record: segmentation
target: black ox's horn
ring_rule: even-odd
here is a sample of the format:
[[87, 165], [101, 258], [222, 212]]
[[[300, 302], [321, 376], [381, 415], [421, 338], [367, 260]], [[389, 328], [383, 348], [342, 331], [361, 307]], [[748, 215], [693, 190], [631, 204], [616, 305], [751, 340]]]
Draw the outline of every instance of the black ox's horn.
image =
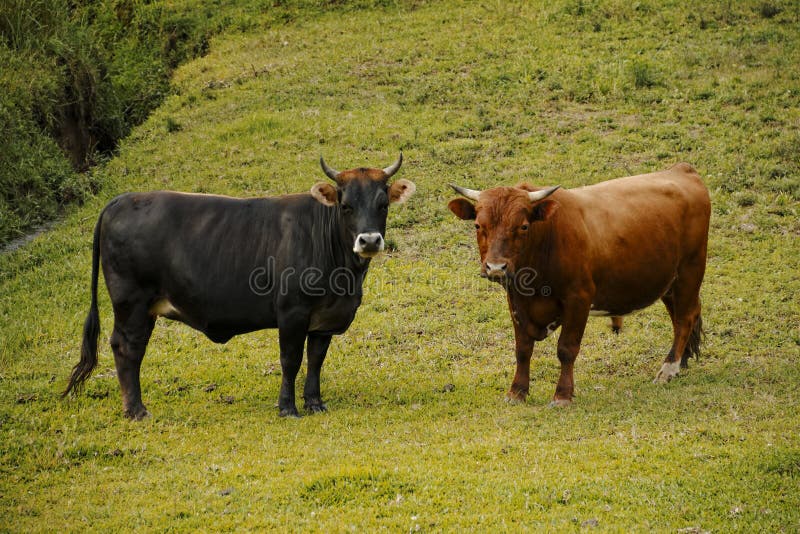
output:
[[395, 163], [390, 166], [383, 169], [383, 171], [386, 175], [387, 180], [389, 178], [397, 172], [402, 164], [403, 158], [402, 152], [400, 152], [399, 157]]
[[328, 166], [324, 160], [324, 158], [320, 155], [320, 163], [323, 170], [326, 175], [332, 180], [337, 181], [338, 176], [340, 172]]

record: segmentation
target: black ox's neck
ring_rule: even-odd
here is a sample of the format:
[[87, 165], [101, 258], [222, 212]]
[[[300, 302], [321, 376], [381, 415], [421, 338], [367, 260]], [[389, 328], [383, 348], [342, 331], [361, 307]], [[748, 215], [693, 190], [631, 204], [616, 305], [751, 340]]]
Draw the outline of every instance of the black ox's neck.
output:
[[331, 270], [344, 268], [363, 278], [370, 265], [370, 258], [363, 258], [353, 251], [355, 237], [350, 235], [341, 221], [340, 206], [328, 207], [321, 205], [323, 222], [321, 226], [325, 235], [321, 242], [318, 259], [322, 259]]

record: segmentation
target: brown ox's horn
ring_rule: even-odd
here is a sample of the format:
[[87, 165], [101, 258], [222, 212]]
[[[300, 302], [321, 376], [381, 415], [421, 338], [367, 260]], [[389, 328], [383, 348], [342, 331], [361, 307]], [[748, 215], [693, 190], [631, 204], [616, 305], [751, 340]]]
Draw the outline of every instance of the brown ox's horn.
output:
[[402, 164], [403, 158], [402, 152], [400, 152], [399, 158], [395, 163], [390, 166], [383, 169], [383, 171], [386, 175], [387, 180], [389, 178], [397, 172]]
[[554, 193], [561, 186], [559, 185], [552, 187], [548, 188], [538, 191], [528, 193], [529, 199], [533, 202], [540, 201]]
[[448, 185], [452, 188], [459, 194], [471, 200], [478, 201], [478, 198], [481, 193], [481, 191], [474, 190], [465, 188], [451, 184]]
[[332, 180], [337, 181], [338, 176], [340, 172], [328, 166], [324, 160], [324, 158], [320, 155], [320, 163], [323, 170], [326, 175]]

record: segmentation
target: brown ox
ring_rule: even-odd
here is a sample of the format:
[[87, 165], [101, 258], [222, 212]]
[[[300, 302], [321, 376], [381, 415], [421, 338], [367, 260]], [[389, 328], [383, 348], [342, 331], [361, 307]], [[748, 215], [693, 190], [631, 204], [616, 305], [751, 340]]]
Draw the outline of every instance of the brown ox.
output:
[[517, 370], [507, 396], [510, 401], [524, 401], [528, 393], [530, 360], [535, 341], [542, 340], [560, 325], [557, 354], [562, 368], [552, 405], [569, 405], [574, 395], [573, 367], [589, 315], [620, 317], [662, 299], [672, 319], [674, 334], [673, 344], [654, 382], [665, 382], [677, 375], [690, 356], [698, 354], [702, 328], [699, 292], [705, 269], [710, 211], [709, 193], [694, 168], [682, 162], [665, 171], [611, 180], [588, 187], [566, 190], [555, 187], [543, 189], [523, 184], [516, 187], [497, 187], [483, 192], [452, 186], [463, 197], [450, 201], [449, 209], [462, 220], [475, 220], [482, 276], [503, 283], [507, 290], [507, 300], [515, 330]]

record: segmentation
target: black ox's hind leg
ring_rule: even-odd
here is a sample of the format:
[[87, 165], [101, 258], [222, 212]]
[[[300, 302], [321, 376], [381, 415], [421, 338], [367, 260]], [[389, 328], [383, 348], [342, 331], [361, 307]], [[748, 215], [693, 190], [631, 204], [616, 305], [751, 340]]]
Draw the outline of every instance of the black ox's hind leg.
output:
[[150, 314], [144, 305], [138, 305], [128, 310], [121, 306], [115, 306], [115, 325], [110, 341], [114, 355], [116, 369], [121, 391], [125, 415], [134, 420], [139, 420], [149, 415], [141, 400], [140, 369], [147, 345], [155, 323], [155, 318]]
[[305, 409], [315, 413], [327, 411], [327, 407], [322, 400], [320, 388], [320, 376], [321, 370], [332, 336], [326, 335], [309, 334], [307, 345], [307, 373], [304, 390]]

